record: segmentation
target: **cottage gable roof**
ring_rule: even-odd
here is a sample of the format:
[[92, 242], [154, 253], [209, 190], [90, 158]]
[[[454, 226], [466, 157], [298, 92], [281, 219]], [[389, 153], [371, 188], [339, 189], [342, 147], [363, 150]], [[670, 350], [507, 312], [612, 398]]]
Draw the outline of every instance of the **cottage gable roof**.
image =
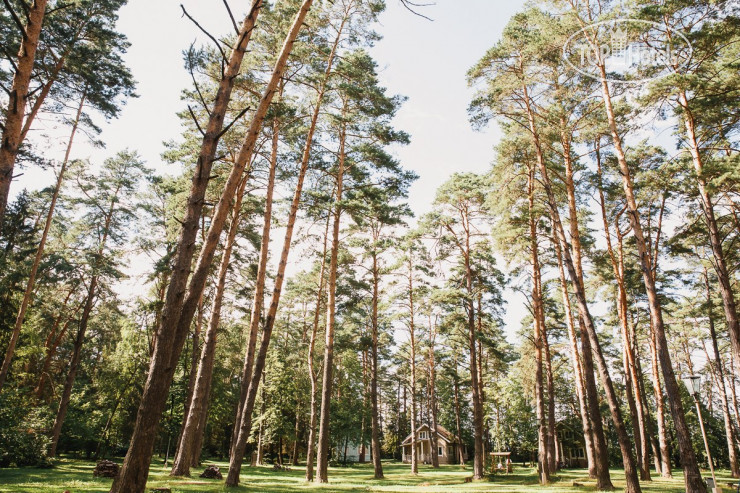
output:
[[[459, 438], [451, 432], [441, 425], [437, 424], [437, 436], [441, 439], [448, 443], [452, 444], [461, 442]], [[430, 438], [422, 439], [418, 438], [420, 432], [425, 431], [430, 431], [431, 427], [427, 424], [423, 424], [417, 428], [416, 432], [417, 440], [430, 440]], [[409, 445], [411, 442], [411, 434], [409, 434], [404, 440], [401, 445]]]

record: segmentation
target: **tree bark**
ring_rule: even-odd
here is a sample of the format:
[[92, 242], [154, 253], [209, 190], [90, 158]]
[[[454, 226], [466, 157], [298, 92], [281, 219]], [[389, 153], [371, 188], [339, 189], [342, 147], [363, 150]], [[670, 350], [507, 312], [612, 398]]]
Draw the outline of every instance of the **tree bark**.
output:
[[627, 493], [639, 493], [641, 490], [637, 476], [629, 438], [622, 418], [620, 406], [609, 374], [608, 365], [602, 351], [594, 323], [588, 307], [584, 286], [579, 282], [567, 239], [561, 222], [556, 200], [552, 187], [540, 142], [526, 84], [523, 88], [526, 109], [531, 133], [533, 137], [537, 160], [547, 197], [548, 205], [559, 240], [563, 246], [564, 261], [573, 284], [579, 311], [579, 315], [583, 322], [596, 360], [609, 407], [617, 434], [624, 465]]
[[684, 483], [688, 493], [706, 493], [706, 486], [702, 480], [693, 448], [672, 364], [664, 327], [661, 303], [658, 296], [651, 258], [643, 232], [640, 215], [635, 197], [630, 169], [626, 159], [613, 108], [604, 65], [600, 64], [602, 91], [607, 117], [617, 159], [622, 177], [624, 192], [628, 208], [629, 217], [638, 252], [643, 280], [647, 294], [652, 323], [655, 333], [659, 360], [679, 446], [681, 462], [684, 470]]
[[333, 357], [334, 335], [336, 324], [336, 297], [338, 256], [340, 244], [341, 200], [342, 200], [346, 153], [346, 124], [342, 123], [339, 132], [338, 168], [336, 178], [336, 187], [332, 231], [332, 244], [330, 252], [330, 263], [328, 285], [327, 318], [326, 325], [321, 407], [317, 455], [317, 483], [324, 483], [328, 482], [329, 426], [332, 386], [333, 382]]
[[551, 353], [546, 328], [542, 333], [542, 340], [545, 359], [546, 383], [547, 387], [548, 401], [547, 405], [548, 411], [547, 425], [548, 429], [548, 444], [547, 456], [549, 464], [549, 469], [553, 474], [557, 469], [557, 458], [556, 460], [557, 451], [555, 421], [555, 397], [554, 380]]
[[722, 236], [717, 223], [712, 198], [707, 188], [707, 182], [704, 173], [704, 167], [696, 133], [696, 124], [693, 112], [689, 105], [686, 92], [681, 90], [678, 97], [678, 102], [683, 111], [685, 128], [690, 152], [695, 169], [700, 201], [709, 232], [709, 237], [714, 260], [713, 264], [718, 278], [724, 312], [732, 348], [736, 358], [740, 358], [740, 322], [738, 318], [737, 306], [732, 286], [732, 277], [726, 264], [725, 256], [722, 243]]
[[378, 264], [378, 256], [375, 248], [378, 241], [377, 233], [373, 247], [372, 260], [373, 291], [372, 296], [371, 330], [372, 334], [370, 395], [371, 401], [371, 452], [375, 479], [383, 479], [384, 477], [381, 456], [379, 415], [378, 396], [378, 343], [379, 329], [378, 310], [379, 294], [380, 272]]
[[[269, 257], [270, 234], [272, 223], [272, 210], [276, 171], [278, 162], [278, 152], [280, 124], [277, 116], [273, 122], [272, 131], [270, 164], [266, 189], [265, 206], [263, 214], [263, 225], [259, 258], [250, 317], [249, 336], [241, 376], [241, 385], [240, 398], [236, 415], [240, 416], [246, 399], [253, 366], [257, 341], [263, 309], [267, 264]], [[240, 421], [236, 420], [232, 434], [232, 455], [237, 442], [240, 425]], [[280, 97], [285, 86], [281, 83], [278, 93]]]
[[309, 432], [309, 437], [307, 446], [306, 463], [306, 481], [313, 481], [314, 477], [314, 469], [316, 431], [318, 404], [317, 400], [318, 380], [318, 376], [314, 367], [314, 357], [315, 343], [319, 327], [322, 301], [325, 281], [325, 275], [326, 257], [328, 246], [328, 235], [331, 215], [327, 215], [327, 221], [324, 233], [324, 238], [316, 303], [312, 330], [307, 358], [311, 387], [311, 402]]
[[241, 209], [244, 190], [249, 177], [245, 176], [242, 181], [234, 203], [231, 222], [221, 259], [210, 317], [198, 363], [191, 403], [183, 428], [180, 444], [174, 458], [171, 476], [190, 476], [190, 466], [198, 465], [194, 455], [199, 454], [199, 441], [201, 444], [207, 415], [207, 410], [214, 368], [218, 330], [220, 322], [223, 298], [225, 291], [229, 265], [241, 218]]
[[[704, 273], [707, 301], [707, 312], [710, 332], [714, 354], [714, 363], [715, 371], [717, 376], [716, 380], [720, 391], [720, 398], [724, 421], [728, 451], [728, 458], [730, 465], [731, 476], [734, 478], [740, 477], [740, 469], [738, 465], [737, 448], [737, 443], [735, 431], [732, 421], [732, 417], [730, 413], [727, 392], [724, 379], [724, 371], [718, 344], [714, 321], [713, 306], [708, 274], [705, 268]], [[711, 361], [708, 354], [706, 360]]]
[[[190, 324], [180, 323], [195, 246], [197, 233], [212, 166], [222, 132], [233, 86], [236, 79], [259, 12], [262, 6], [262, 0], [253, 0], [249, 12], [241, 25], [237, 39], [220, 82], [203, 139], [191, 186], [186, 213], [181, 228], [174, 257], [170, 279], [155, 340], [147, 379], [142, 396], [130, 445], [121, 469], [111, 488], [110, 493], [139, 493], [144, 492], [158, 425], [166, 403], [177, 362]], [[231, 203], [231, 196], [226, 202]]]
[[[263, 370], [280, 299], [287, 261], [290, 250], [293, 230], [301, 198], [303, 183], [307, 170], [312, 147], [313, 133], [318, 116], [321, 102], [320, 97], [317, 102], [304, 149], [298, 179], [291, 206], [281, 255], [272, 295], [271, 302], [266, 318], [261, 342], [250, 384], [246, 402], [241, 417], [241, 429], [239, 435], [237, 448], [231, 459], [228, 477], [226, 482], [227, 486], [237, 486], [244, 451], [251, 427], [251, 416], [257, 391], [259, 387], [259, 378], [254, 378]], [[311, 5], [311, 0], [305, 0], [296, 16], [292, 29], [296, 35]], [[335, 48], [328, 58], [332, 61], [328, 64], [326, 74], [331, 74], [331, 64], [334, 58]], [[320, 92], [323, 96], [323, 88]]]
[[468, 296], [467, 304], [468, 342], [470, 357], [470, 366], [473, 408], [474, 442], [473, 479], [482, 479], [484, 474], [483, 439], [483, 404], [480, 392], [476, 345], [475, 308], [473, 297], [474, 293], [473, 276], [470, 256], [471, 252], [470, 243], [470, 231], [466, 230], [464, 258], [465, 266], [466, 288]]
[[0, 144], [0, 230], [2, 230], [2, 225], [9, 196], [9, 191], [16, 159], [22, 141], [21, 136], [30, 84], [33, 73], [35, 57], [41, 32], [47, 4], [47, 0], [34, 0], [28, 9], [26, 17], [28, 23], [24, 26], [20, 26], [20, 20], [14, 11], [10, 11], [21, 32], [22, 40], [15, 64], [16, 69], [10, 90], [8, 104]]
[[431, 418], [431, 426], [432, 462], [433, 469], [439, 468], [439, 463], [438, 450], [439, 444], [437, 430], [437, 409], [436, 386], [436, 370], [435, 351], [436, 325], [432, 323], [432, 318], [430, 314], [429, 319], [429, 346], [428, 353], [429, 375], [429, 403]]
[[98, 279], [97, 274], [91, 278], [91, 280], [85, 304], [78, 328], [74, 344], [73, 353], [70, 361], [70, 365], [60, 400], [58, 409], [52, 429], [50, 446], [48, 455], [52, 458], [56, 456], [58, 443], [64, 421], [65, 420], [74, 383], [81, 358], [81, 351], [89, 319], [94, 303]]
[[553, 237], [553, 244], [555, 248], [558, 262], [562, 296], [564, 308], [566, 312], [566, 322], [571, 352], [571, 361], [576, 387], [576, 391], [583, 430], [589, 474], [591, 478], [597, 478], [591, 415], [590, 417], [586, 399], [586, 393], [574, 322], [565, 273], [563, 266], [561, 249], [558, 240]]
[[460, 406], [459, 377], [457, 372], [458, 364], [457, 354], [455, 352], [454, 359], [454, 366], [455, 372], [453, 381], [454, 393], [454, 399], [455, 419], [457, 436], [460, 440], [457, 446], [459, 464], [463, 467], [465, 463], [462, 439], [462, 430]]
[[111, 226], [120, 190], [120, 184], [115, 190], [108, 209], [105, 214], [101, 238], [92, 267], [93, 270], [83, 310], [80, 321], [68, 372], [54, 424], [52, 428], [49, 457], [55, 457], [59, 438], [66, 415], [81, 357], [82, 346], [97, 293], [99, 278], [100, 263], [105, 251], [105, 247], [111, 230]]
[[[597, 490], [610, 490], [614, 488], [610, 478], [608, 449], [602, 423], [602, 418], [599, 403], [599, 397], [594, 376], [594, 368], [592, 351], [586, 332], [586, 325], [580, 314], [578, 320], [582, 344], [584, 385], [593, 435], [592, 441], [594, 458], [593, 471], [589, 467], [589, 475], [597, 480]], [[582, 249], [575, 188], [575, 182], [573, 164], [571, 157], [570, 139], [565, 132], [560, 134], [564, 149], [564, 160], [566, 169], [565, 178], [566, 191], [568, 199], [569, 228], [574, 266], [576, 277], [574, 281], [578, 283], [585, 293], [585, 288], [582, 263]], [[560, 248], [568, 248], [565, 243]]]
[[535, 190], [535, 167], [530, 165], [528, 179], [528, 206], [531, 266], [532, 270], [532, 308], [534, 335], [533, 339], [535, 360], [535, 401], [536, 417], [538, 424], [538, 457], [539, 479], [540, 484], [544, 485], [550, 483], [550, 462], [548, 458], [549, 429], [547, 425], [547, 418], [545, 408], [545, 403], [543, 374], [544, 322], [544, 313], [542, 309], [541, 291], [539, 286], [541, 271], [539, 260], [536, 220], [534, 216]]
[[411, 472], [414, 476], [418, 474], [418, 463], [419, 459], [416, 448], [417, 442], [417, 426], [416, 417], [417, 413], [416, 390], [416, 352], [414, 312], [415, 308], [414, 301], [414, 285], [413, 281], [414, 277], [413, 272], [414, 267], [412, 254], [410, 252], [407, 260], [408, 272], [408, 296], [409, 320], [408, 324], [410, 351], [409, 357], [410, 371], [410, 386], [411, 408], [410, 424], [411, 430]]
[[642, 401], [634, 363], [635, 357], [632, 344], [631, 330], [628, 320], [628, 303], [625, 276], [623, 244], [623, 234], [619, 225], [620, 213], [615, 220], [618, 252], [614, 251], [611, 236], [611, 231], [606, 212], [606, 206], [603, 187], [600, 152], [596, 151], [597, 170], [599, 182], [599, 197], [601, 208], [601, 213], [607, 248], [617, 286], [616, 307], [622, 335], [623, 355], [623, 366], [625, 377], [625, 391], [632, 420], [636, 454], [642, 480], [650, 481], [649, 456], [647, 448], [647, 437], [642, 409]]

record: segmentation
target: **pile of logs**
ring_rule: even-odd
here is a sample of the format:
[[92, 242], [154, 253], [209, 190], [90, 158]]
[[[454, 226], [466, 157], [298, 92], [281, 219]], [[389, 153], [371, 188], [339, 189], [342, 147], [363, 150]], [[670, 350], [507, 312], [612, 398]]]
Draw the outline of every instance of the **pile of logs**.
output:
[[214, 465], [209, 465], [200, 476], [201, 478], [214, 479], [223, 479], [222, 474], [220, 471], [218, 466]]
[[115, 463], [111, 461], [107, 460], [100, 460], [97, 464], [93, 472], [93, 477], [98, 477], [115, 478], [118, 474], [119, 470], [119, 466]]

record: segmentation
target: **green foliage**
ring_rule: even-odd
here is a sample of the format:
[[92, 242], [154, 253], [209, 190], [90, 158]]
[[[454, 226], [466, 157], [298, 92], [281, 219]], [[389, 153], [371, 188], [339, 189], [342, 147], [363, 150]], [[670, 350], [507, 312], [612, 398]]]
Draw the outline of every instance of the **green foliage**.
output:
[[24, 404], [26, 398], [22, 393], [12, 389], [4, 392], [0, 397], [0, 467], [21, 467], [26, 466], [47, 467], [51, 464], [46, 454], [49, 441], [44, 432], [51, 424], [52, 416], [43, 408], [36, 408], [29, 411]]

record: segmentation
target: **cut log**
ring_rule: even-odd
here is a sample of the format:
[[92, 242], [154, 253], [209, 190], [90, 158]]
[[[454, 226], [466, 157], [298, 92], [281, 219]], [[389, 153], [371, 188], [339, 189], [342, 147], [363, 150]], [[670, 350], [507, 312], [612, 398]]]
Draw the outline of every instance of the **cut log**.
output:
[[118, 476], [119, 470], [119, 465], [109, 460], [100, 460], [93, 471], [93, 477], [99, 477], [114, 478]]
[[212, 479], [219, 479], [219, 480], [223, 479], [222, 473], [220, 471], [219, 467], [215, 465], [209, 465], [199, 477], [203, 478]]

